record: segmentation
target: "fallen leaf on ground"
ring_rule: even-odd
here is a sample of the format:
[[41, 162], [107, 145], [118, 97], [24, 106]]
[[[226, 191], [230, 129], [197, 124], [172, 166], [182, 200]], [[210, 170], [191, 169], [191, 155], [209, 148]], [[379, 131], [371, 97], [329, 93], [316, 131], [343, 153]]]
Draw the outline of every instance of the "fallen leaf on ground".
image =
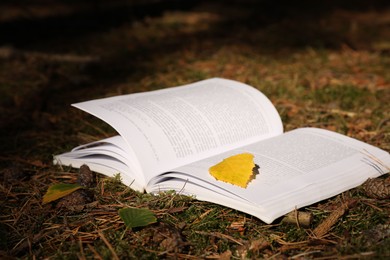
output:
[[119, 210], [119, 215], [124, 222], [127, 227], [130, 228], [146, 226], [153, 223], [157, 222], [157, 220], [154, 214], [149, 209], [143, 208], [125, 208]]
[[71, 184], [59, 183], [57, 184], [51, 185], [48, 189], [46, 193], [43, 197], [43, 204], [45, 204], [56, 200], [64, 197], [81, 188], [83, 187], [78, 184]]
[[81, 186], [77, 184], [58, 183], [53, 185], [52, 185], [48, 188], [46, 193], [43, 197], [43, 204], [45, 204], [59, 199], [64, 197], [81, 188], [83, 188]]

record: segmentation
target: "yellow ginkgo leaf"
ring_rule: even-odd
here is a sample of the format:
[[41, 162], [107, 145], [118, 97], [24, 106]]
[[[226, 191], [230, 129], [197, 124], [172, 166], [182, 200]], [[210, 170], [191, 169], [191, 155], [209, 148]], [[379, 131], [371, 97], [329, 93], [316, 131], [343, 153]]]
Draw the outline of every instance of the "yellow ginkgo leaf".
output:
[[246, 188], [248, 184], [253, 178], [253, 169], [256, 167], [253, 160], [254, 156], [249, 153], [242, 153], [226, 158], [221, 162], [209, 168], [209, 173], [213, 176], [218, 180], [222, 181], [245, 188]]
[[57, 184], [51, 185], [48, 189], [46, 193], [43, 197], [43, 204], [45, 204], [58, 199], [64, 197], [73, 192], [83, 187], [78, 184], [71, 184], [59, 183]]

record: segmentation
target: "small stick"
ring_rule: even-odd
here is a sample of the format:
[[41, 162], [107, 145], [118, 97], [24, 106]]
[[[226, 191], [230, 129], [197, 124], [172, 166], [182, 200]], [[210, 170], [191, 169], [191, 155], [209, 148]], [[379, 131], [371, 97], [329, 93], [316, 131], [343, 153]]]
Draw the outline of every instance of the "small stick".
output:
[[282, 220], [282, 222], [286, 223], [297, 224], [299, 228], [301, 226], [304, 227], [309, 227], [312, 221], [313, 216], [312, 215], [311, 213], [305, 212], [300, 212], [296, 210], [295, 210], [291, 212], [287, 214], [286, 214]]
[[325, 234], [329, 232], [329, 231], [338, 220], [341, 217], [356, 203], [356, 200], [351, 200], [347, 202], [342, 204], [339, 208], [334, 211], [324, 220], [314, 229], [313, 234], [316, 238], [322, 238]]
[[103, 259], [99, 254], [94, 247], [89, 244], [87, 244], [88, 248], [94, 253], [94, 258], [96, 259], [103, 260]]
[[107, 246], [111, 252], [112, 254], [113, 259], [118, 260], [119, 260], [119, 258], [114, 249], [107, 239], [105, 238], [104, 234], [100, 231], [98, 231], [99, 236], [100, 236], [103, 241]]
[[201, 235], [210, 236], [211, 236], [226, 240], [237, 243], [237, 244], [242, 246], [244, 244], [239, 241], [235, 239], [231, 236], [218, 232], [208, 232], [200, 231], [196, 231], [194, 232]]

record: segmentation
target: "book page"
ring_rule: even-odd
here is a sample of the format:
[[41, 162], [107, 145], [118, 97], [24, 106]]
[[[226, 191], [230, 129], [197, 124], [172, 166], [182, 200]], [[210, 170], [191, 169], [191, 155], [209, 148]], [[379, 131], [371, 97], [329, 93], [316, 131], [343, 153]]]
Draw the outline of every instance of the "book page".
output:
[[[219, 200], [223, 206], [235, 199], [239, 201], [247, 201], [247, 205], [243, 209], [235, 208], [254, 215], [269, 223], [276, 218], [297, 208], [314, 203], [321, 200], [338, 194], [361, 184], [369, 178], [379, 176], [386, 173], [390, 164], [390, 156], [388, 152], [359, 141], [330, 131], [312, 128], [302, 128], [265, 140], [181, 167], [172, 172], [162, 176], [166, 181], [162, 182], [157, 178], [153, 179], [148, 188], [149, 192], [158, 192], [158, 190], [164, 190], [173, 185], [173, 189], [187, 193], [192, 193], [199, 199], [203, 199], [214, 202]], [[255, 157], [254, 161], [259, 167], [259, 174], [249, 183], [247, 188], [243, 188], [217, 180], [209, 174], [208, 169], [229, 156], [245, 152], [252, 153]], [[216, 193], [216, 197], [204, 197], [203, 188], [211, 196], [208, 192], [213, 189]], [[221, 195], [227, 198], [222, 202]], [[171, 182], [168, 178], [173, 178]]]
[[138, 162], [134, 160], [134, 156], [131, 156], [131, 151], [120, 135], [76, 147], [72, 151], [54, 156], [53, 160], [54, 164], [69, 165], [78, 168], [84, 164], [87, 164], [90, 168], [92, 170], [106, 175], [112, 177], [119, 173], [127, 173], [125, 174], [121, 174], [121, 181], [126, 185], [138, 191], [144, 191], [145, 186], [146, 184], [143, 176], [139, 174], [142, 171], [138, 168]]
[[74, 104], [74, 106], [96, 116], [114, 127], [127, 143], [132, 152], [136, 156], [147, 179], [157, 174], [185, 164], [264, 139], [281, 134], [283, 130], [281, 120], [274, 106], [261, 92], [250, 86], [234, 81], [216, 78], [179, 87], [149, 92], [126, 95]]

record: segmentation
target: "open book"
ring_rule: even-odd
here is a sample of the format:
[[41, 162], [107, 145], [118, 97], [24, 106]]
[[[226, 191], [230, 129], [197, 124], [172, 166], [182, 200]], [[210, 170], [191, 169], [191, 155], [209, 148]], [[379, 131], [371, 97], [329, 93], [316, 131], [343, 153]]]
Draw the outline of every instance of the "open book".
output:
[[[110, 176], [120, 173], [123, 183], [136, 190], [154, 193], [171, 190], [194, 196], [199, 199], [230, 207], [257, 217], [267, 223], [271, 223], [277, 218], [297, 208], [305, 206], [335, 195], [362, 184], [366, 180], [386, 173], [390, 164], [390, 153], [373, 146], [337, 133], [316, 128], [303, 128], [283, 133], [283, 126], [279, 114], [268, 98], [257, 89], [239, 82], [218, 78], [213, 78], [183, 86], [160, 90], [112, 97], [79, 103], [72, 105], [103, 120], [112, 126], [120, 135], [77, 147], [70, 152], [54, 156], [54, 163], [76, 167], [86, 164], [94, 171]], [[259, 174], [244, 188], [217, 180], [209, 174], [209, 168], [230, 156], [244, 152], [253, 154], [255, 163], [259, 168]]]

